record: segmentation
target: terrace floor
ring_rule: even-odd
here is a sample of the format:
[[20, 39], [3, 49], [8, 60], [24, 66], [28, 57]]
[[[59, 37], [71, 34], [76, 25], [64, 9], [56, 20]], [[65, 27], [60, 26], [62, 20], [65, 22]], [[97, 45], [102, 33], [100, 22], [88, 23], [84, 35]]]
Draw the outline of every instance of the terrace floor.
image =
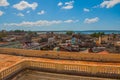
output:
[[[107, 78], [103, 78], [91, 77], [78, 76], [72, 75], [58, 74], [53, 73], [43, 72], [33, 71], [29, 70], [26, 74], [25, 72], [24, 75], [18, 76], [12, 79], [13, 80], [108, 80]], [[115, 80], [117, 79], [108, 79], [110, 80]]]

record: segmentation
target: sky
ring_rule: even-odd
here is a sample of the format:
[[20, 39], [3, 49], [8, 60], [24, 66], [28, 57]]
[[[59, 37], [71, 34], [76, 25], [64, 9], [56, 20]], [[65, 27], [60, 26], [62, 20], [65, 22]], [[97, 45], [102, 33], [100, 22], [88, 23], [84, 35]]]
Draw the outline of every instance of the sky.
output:
[[46, 31], [55, 30], [53, 31], [66, 30], [80, 31], [91, 30], [120, 30], [120, 0], [0, 0], [0, 30], [21, 30], [40, 31]]

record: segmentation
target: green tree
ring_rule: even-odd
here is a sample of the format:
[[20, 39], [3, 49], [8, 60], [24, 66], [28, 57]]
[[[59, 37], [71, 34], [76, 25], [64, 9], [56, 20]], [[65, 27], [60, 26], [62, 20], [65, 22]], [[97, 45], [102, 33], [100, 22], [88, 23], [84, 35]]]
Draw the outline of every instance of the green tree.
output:
[[2, 38], [7, 36], [7, 34], [5, 33], [0, 32], [0, 41], [2, 41]]
[[71, 31], [67, 31], [66, 33], [67, 35], [71, 35], [75, 32]]
[[8, 35], [5, 33], [0, 33], [0, 38], [5, 37]]
[[20, 32], [24, 32], [24, 30], [16, 30], [13, 32], [19, 33]]
[[104, 32], [100, 32], [96, 33], [96, 32], [92, 34], [91, 33], [91, 37], [97, 37], [98, 38], [100, 36], [105, 35]]

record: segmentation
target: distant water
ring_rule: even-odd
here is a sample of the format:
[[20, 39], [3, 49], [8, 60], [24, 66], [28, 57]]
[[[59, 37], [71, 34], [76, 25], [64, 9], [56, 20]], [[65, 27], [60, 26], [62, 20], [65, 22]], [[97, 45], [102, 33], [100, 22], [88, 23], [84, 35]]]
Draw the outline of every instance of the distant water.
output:
[[[77, 33], [84, 34], [91, 34], [96, 32], [96, 33], [100, 32], [104, 32], [106, 34], [112, 34], [112, 33], [116, 34], [120, 34], [120, 31], [112, 30], [106, 30], [108, 31], [102, 30], [97, 30], [95, 31], [72, 31], [76, 34], [79, 34]], [[67, 31], [37, 31], [38, 34], [43, 34], [48, 32], [52, 32], [60, 34], [66, 34]]]
[[120, 31], [75, 31], [76, 35], [77, 33], [86, 34], [91, 34], [96, 32], [96, 33], [100, 32], [104, 32], [106, 34], [112, 34], [112, 33], [116, 34], [120, 34]]

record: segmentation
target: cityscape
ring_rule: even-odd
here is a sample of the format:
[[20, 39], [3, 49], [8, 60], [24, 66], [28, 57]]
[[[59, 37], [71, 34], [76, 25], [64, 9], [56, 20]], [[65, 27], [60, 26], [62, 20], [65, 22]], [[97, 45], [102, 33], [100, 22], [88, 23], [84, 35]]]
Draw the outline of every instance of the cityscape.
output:
[[56, 0], [52, 1], [44, 0], [17, 0], [11, 1], [13, 0], [0, 0], [0, 80], [119, 80], [120, 78], [120, 20], [119, 10], [120, 6], [120, 0]]

